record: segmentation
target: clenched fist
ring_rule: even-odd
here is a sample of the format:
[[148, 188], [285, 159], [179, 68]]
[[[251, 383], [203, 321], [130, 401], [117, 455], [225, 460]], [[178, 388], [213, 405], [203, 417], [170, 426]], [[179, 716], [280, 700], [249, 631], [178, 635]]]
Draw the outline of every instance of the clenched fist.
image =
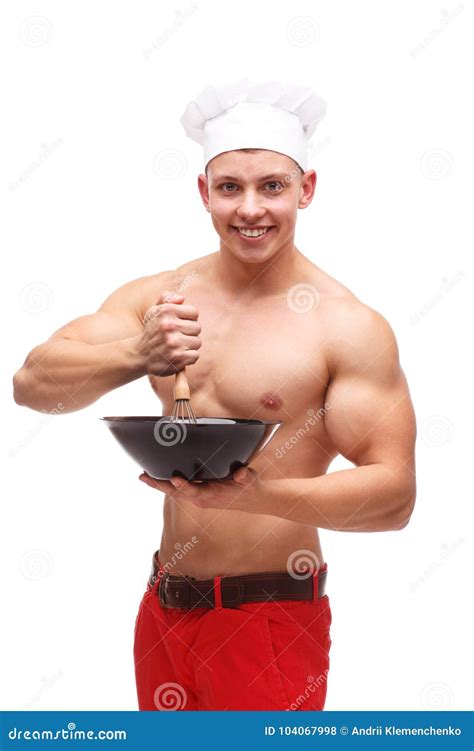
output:
[[199, 337], [201, 327], [197, 320], [199, 312], [193, 305], [184, 305], [184, 296], [165, 291], [160, 296], [156, 304], [148, 309], [144, 317], [144, 329], [138, 344], [139, 353], [143, 357], [147, 374], [158, 376], [169, 376], [196, 362], [199, 357], [198, 351], [202, 343]]

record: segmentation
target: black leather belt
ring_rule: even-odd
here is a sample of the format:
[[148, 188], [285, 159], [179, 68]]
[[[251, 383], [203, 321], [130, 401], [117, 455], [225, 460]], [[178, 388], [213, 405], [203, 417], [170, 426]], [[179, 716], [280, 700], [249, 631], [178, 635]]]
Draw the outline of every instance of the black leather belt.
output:
[[[313, 600], [313, 575], [308, 572], [304, 577], [296, 578], [285, 571], [241, 575], [221, 578], [220, 583], [222, 607], [234, 608], [245, 602], [253, 602], [275, 600]], [[200, 580], [187, 576], [176, 576], [162, 570], [161, 575], [156, 552], [153, 559], [153, 569], [148, 583], [151, 588], [159, 581], [156, 592], [163, 607], [188, 609], [199, 608], [215, 608], [214, 579]], [[327, 574], [327, 569], [320, 569], [317, 576], [319, 598], [324, 597]]]

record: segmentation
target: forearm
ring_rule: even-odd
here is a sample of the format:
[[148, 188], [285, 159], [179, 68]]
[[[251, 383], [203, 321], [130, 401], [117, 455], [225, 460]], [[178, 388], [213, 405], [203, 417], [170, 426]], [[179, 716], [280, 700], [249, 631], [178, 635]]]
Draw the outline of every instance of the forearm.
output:
[[360, 532], [381, 531], [400, 529], [408, 522], [415, 496], [415, 478], [408, 468], [398, 471], [383, 464], [371, 464], [312, 478], [298, 478], [261, 480], [261, 491], [255, 509], [255, 513], [272, 515], [301, 523], [331, 530]]
[[39, 411], [50, 411], [70, 412], [78, 410], [96, 401], [100, 396], [145, 374], [143, 363], [136, 349], [136, 336], [128, 339], [92, 345], [87, 343], [68, 339], [53, 339], [37, 347], [31, 352], [22, 368], [14, 376], [14, 397], [17, 403]]

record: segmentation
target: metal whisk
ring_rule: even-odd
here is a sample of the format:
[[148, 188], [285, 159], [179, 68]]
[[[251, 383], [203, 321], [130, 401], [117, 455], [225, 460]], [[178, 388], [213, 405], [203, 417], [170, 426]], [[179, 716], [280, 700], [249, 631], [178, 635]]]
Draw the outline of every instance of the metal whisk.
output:
[[174, 395], [175, 404], [173, 414], [171, 418], [172, 421], [187, 421], [193, 423], [198, 423], [190, 403], [190, 391], [187, 379], [185, 373], [185, 367], [182, 371], [177, 372], [175, 376]]

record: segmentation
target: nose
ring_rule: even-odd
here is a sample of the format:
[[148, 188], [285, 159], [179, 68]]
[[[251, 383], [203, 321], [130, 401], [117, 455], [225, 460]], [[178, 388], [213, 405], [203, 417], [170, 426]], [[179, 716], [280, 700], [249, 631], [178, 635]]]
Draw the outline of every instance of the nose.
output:
[[252, 190], [248, 190], [243, 193], [239, 205], [236, 210], [237, 215], [243, 224], [256, 224], [259, 219], [265, 214], [265, 208], [260, 205], [258, 193]]

